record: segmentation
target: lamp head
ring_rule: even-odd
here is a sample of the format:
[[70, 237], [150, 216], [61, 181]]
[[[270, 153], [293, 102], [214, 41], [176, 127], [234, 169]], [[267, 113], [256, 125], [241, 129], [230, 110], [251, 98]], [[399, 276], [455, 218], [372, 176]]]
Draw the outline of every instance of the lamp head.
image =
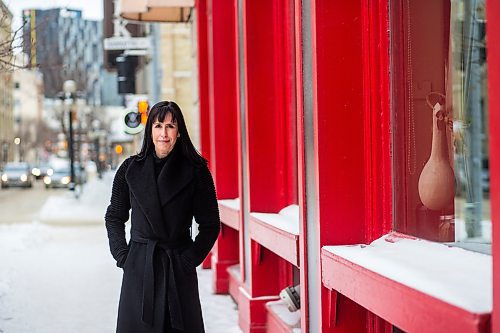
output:
[[67, 94], [74, 94], [76, 91], [76, 82], [73, 80], [65, 80], [63, 84], [63, 91]]

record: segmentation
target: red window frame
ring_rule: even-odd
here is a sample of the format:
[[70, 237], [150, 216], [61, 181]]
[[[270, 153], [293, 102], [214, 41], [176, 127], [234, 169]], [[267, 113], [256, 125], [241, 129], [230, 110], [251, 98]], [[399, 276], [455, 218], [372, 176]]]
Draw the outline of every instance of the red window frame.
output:
[[488, 25], [487, 23], [488, 81], [488, 88], [490, 127], [490, 188], [491, 218], [493, 227], [492, 244], [493, 266], [493, 296], [492, 333], [500, 333], [500, 286], [497, 285], [500, 280], [500, 229], [497, 224], [500, 223], [500, 95], [497, 93], [500, 86], [500, 1], [488, 0], [486, 2]]
[[[314, 88], [316, 145], [318, 157], [316, 162], [319, 205], [318, 211], [320, 246], [368, 243], [382, 234], [392, 230], [392, 189], [390, 136], [391, 132], [389, 76], [389, 56], [383, 51], [389, 49], [387, 33], [389, 18], [399, 14], [389, 11], [387, 1], [363, 2], [358, 9], [355, 4], [338, 3], [316, 0], [313, 4], [313, 75], [317, 77]], [[359, 307], [364, 305], [393, 323], [403, 323], [404, 328], [411, 331], [422, 327], [422, 314], [433, 309], [450, 315], [435, 322], [426, 322], [426, 331], [439, 331], [438, 327], [453, 327], [453, 316], [459, 316], [462, 310], [451, 307], [406, 286], [399, 285], [392, 280], [376, 276], [367, 270], [323, 253], [322, 258], [322, 280], [324, 288], [322, 294], [322, 331], [336, 332], [361, 330], [379, 332], [390, 330], [390, 324]], [[344, 76], [352, 69], [359, 55], [363, 64], [362, 78], [350, 83], [353, 90], [362, 87], [364, 102], [360, 107], [363, 111], [363, 117], [356, 123], [363, 123], [364, 149], [370, 153], [362, 160], [352, 155], [363, 151], [352, 143], [352, 131], [358, 129], [352, 123], [356, 118], [350, 114], [345, 116], [345, 129], [326, 125], [329, 119], [324, 110], [328, 107], [335, 109], [346, 95], [335, 95], [335, 90], [340, 89], [338, 81], [328, 79], [330, 75]], [[490, 122], [492, 223], [498, 219], [500, 182], [495, 178], [499, 176], [498, 160], [493, 156], [500, 156], [500, 117], [498, 112], [500, 100], [491, 93], [493, 87], [499, 87], [499, 53], [497, 47], [488, 49], [488, 66], [490, 89], [489, 104]], [[488, 29], [489, 47], [499, 40], [499, 23], [491, 24], [500, 11], [490, 0], [488, 10]], [[458, 328], [462, 332], [489, 330], [488, 318], [483, 316], [479, 321], [472, 312], [467, 314], [470, 326]], [[353, 46], [352, 41], [345, 41], [334, 32], [336, 27], [334, 21], [341, 24], [345, 34], [353, 38], [355, 32], [362, 36], [362, 47]], [[328, 130], [340, 132], [339, 138], [350, 141], [351, 151], [344, 151], [334, 144], [327, 141], [337, 134], [328, 134]], [[326, 193], [323, 187], [334, 188], [357, 204], [364, 201], [363, 213], [357, 215], [354, 207], [335, 193]], [[370, 291], [381, 288], [393, 293], [388, 299], [374, 299]], [[341, 180], [336, 178], [339, 173], [352, 178], [362, 174], [362, 184], [352, 181], [348, 187]], [[493, 248], [494, 276], [498, 275], [498, 260], [495, 254], [499, 253], [498, 246]], [[402, 307], [414, 312], [412, 317], [397, 312]], [[418, 298], [428, 306], [418, 310], [414, 304]], [[341, 52], [327, 42], [333, 40], [344, 47]], [[498, 315], [493, 313], [493, 332], [499, 331], [495, 320]], [[345, 103], [351, 113], [356, 107], [355, 103]], [[500, 293], [495, 291], [494, 304], [500, 300]], [[495, 227], [493, 239], [499, 239], [500, 233]], [[352, 19], [358, 17], [363, 18], [359, 24], [352, 23]], [[357, 161], [364, 167], [363, 174], [355, 165]], [[324, 91], [327, 86], [330, 90], [330, 97]], [[358, 234], [356, 230], [364, 230], [364, 235]], [[345, 297], [335, 290], [343, 290]], [[349, 297], [356, 302], [348, 301], [345, 296]], [[346, 170], [350, 165], [355, 170]]]

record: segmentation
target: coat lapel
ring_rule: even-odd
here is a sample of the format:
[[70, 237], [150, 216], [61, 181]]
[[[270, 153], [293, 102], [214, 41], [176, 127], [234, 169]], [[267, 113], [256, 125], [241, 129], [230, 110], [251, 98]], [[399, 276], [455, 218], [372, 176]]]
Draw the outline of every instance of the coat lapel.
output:
[[130, 190], [136, 199], [137, 203], [143, 212], [150, 224], [153, 230], [157, 234], [161, 234], [161, 228], [160, 226], [163, 219], [159, 200], [157, 186], [154, 171], [154, 157], [151, 154], [142, 161], [137, 161], [133, 160], [128, 169], [126, 175], [126, 179], [129, 185]]
[[157, 184], [160, 201], [162, 206], [166, 204], [171, 200], [185, 187], [189, 184], [193, 177], [193, 167], [182, 155], [180, 150], [174, 148], [171, 158], [166, 163], [159, 175]]

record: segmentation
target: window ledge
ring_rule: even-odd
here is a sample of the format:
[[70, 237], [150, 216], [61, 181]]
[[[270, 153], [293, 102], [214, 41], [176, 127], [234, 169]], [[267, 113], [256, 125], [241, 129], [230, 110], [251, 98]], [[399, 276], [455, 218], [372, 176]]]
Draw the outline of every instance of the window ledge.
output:
[[219, 211], [220, 215], [221, 222], [230, 227], [236, 230], [240, 230], [240, 213], [239, 215], [240, 207], [240, 198], [234, 199], [224, 199], [218, 200]]
[[[376, 314], [406, 331], [419, 331], [434, 332], [445, 331], [476, 332], [488, 331], [488, 327], [492, 308], [492, 260], [490, 256], [423, 240], [392, 232], [367, 245], [325, 246], [322, 250], [322, 277], [324, 285], [345, 295]], [[398, 307], [394, 306], [394, 300], [398, 300]]]
[[254, 212], [250, 213], [250, 218], [249, 231], [251, 238], [299, 268], [299, 254], [298, 250], [299, 230], [299, 209], [298, 205], [291, 205], [281, 210], [278, 214], [268, 213], [260, 213]]
[[227, 269], [228, 274], [234, 277], [236, 280], [241, 281], [240, 265], [238, 264], [234, 264], [236, 265], [229, 266]]
[[268, 314], [267, 329], [270, 332], [296, 333], [301, 331], [301, 325], [300, 321], [301, 317], [301, 311], [291, 312], [289, 311], [285, 303], [281, 300], [274, 301], [268, 302], [267, 301], [266, 306]]

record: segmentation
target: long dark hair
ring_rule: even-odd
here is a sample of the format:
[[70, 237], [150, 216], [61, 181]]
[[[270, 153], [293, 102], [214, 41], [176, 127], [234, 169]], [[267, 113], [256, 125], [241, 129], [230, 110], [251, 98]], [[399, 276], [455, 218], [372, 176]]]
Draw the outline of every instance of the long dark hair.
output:
[[170, 113], [172, 117], [172, 121], [176, 123], [180, 137], [177, 138], [174, 149], [179, 149], [181, 154], [190, 161], [196, 164], [202, 164], [207, 163], [206, 159], [197, 151], [190, 139], [182, 112], [179, 106], [174, 101], [162, 101], [155, 104], [148, 113], [148, 118], [145, 126], [143, 144], [141, 149], [137, 156], [137, 160], [142, 160], [146, 158], [146, 156], [154, 151], [154, 146], [152, 138], [152, 125], [156, 120], [163, 122], [167, 114]]

